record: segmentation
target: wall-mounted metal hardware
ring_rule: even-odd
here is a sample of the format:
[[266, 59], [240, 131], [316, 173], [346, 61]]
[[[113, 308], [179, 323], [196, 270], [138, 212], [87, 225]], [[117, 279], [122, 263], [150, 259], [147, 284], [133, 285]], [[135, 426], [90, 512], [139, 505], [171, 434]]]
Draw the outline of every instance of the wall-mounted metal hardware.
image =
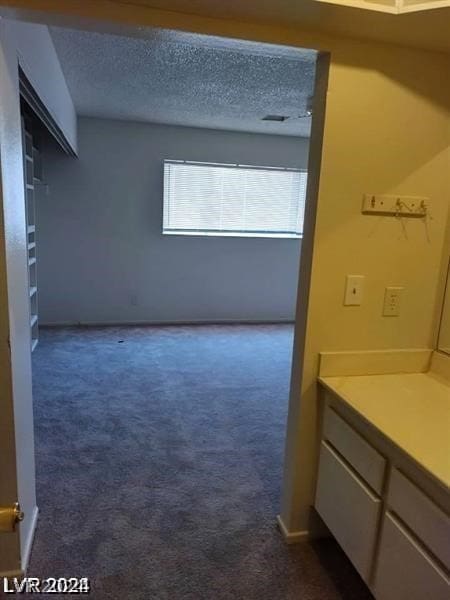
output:
[[0, 532], [11, 532], [15, 531], [17, 523], [21, 522], [24, 518], [24, 514], [20, 507], [20, 505], [17, 501], [12, 507], [0, 507]]
[[423, 218], [429, 215], [429, 199], [425, 197], [417, 197], [392, 195], [364, 194], [362, 208], [362, 214], [368, 214], [381, 215], [399, 217]]

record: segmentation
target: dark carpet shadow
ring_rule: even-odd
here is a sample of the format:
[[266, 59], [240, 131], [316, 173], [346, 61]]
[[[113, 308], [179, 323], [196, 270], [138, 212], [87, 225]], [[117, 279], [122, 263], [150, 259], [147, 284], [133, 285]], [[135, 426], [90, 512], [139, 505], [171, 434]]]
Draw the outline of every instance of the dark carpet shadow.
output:
[[360, 576], [336, 541], [332, 538], [325, 538], [311, 541], [310, 544], [319, 562], [327, 573], [344, 600], [373, 600], [373, 596], [368, 588]]

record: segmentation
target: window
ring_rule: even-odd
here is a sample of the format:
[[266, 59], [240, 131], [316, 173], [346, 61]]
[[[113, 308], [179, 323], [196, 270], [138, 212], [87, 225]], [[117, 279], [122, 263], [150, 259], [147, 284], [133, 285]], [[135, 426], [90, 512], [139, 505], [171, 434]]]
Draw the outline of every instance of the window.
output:
[[299, 238], [302, 234], [307, 175], [305, 171], [290, 169], [166, 160], [164, 164], [164, 189], [163, 234]]

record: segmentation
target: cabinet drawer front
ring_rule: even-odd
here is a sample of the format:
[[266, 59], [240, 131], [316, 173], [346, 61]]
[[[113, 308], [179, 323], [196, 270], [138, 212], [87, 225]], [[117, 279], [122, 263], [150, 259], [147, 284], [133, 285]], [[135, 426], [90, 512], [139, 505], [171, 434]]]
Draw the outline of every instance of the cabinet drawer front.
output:
[[368, 581], [371, 570], [375, 540], [381, 505], [381, 501], [376, 497], [341, 459], [326, 442], [322, 442], [315, 504], [316, 509], [334, 536], [363, 578]]
[[388, 505], [446, 567], [450, 571], [450, 518], [430, 499], [417, 487], [396, 469], [392, 469], [388, 494]]
[[416, 543], [395, 518], [387, 512], [384, 518], [383, 528], [373, 589], [375, 597], [379, 600], [448, 600], [450, 592], [448, 579], [445, 575]]
[[363, 438], [332, 409], [326, 406], [324, 418], [323, 437], [331, 443], [338, 451], [361, 476], [369, 485], [372, 489], [381, 494], [384, 479], [386, 464], [386, 460]]

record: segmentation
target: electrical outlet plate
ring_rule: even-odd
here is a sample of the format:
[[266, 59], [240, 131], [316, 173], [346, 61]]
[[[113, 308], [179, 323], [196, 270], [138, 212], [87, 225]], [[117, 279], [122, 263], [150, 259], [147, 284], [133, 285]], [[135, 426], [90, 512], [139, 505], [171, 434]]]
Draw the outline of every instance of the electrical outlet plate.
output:
[[362, 209], [363, 214], [385, 215], [389, 216], [422, 218], [426, 216], [428, 212], [428, 207], [429, 199], [425, 197], [397, 196], [390, 195], [364, 194]]
[[392, 316], [392, 317], [400, 315], [400, 305], [402, 293], [404, 288], [402, 287], [386, 287], [385, 292], [383, 308], [383, 316]]

